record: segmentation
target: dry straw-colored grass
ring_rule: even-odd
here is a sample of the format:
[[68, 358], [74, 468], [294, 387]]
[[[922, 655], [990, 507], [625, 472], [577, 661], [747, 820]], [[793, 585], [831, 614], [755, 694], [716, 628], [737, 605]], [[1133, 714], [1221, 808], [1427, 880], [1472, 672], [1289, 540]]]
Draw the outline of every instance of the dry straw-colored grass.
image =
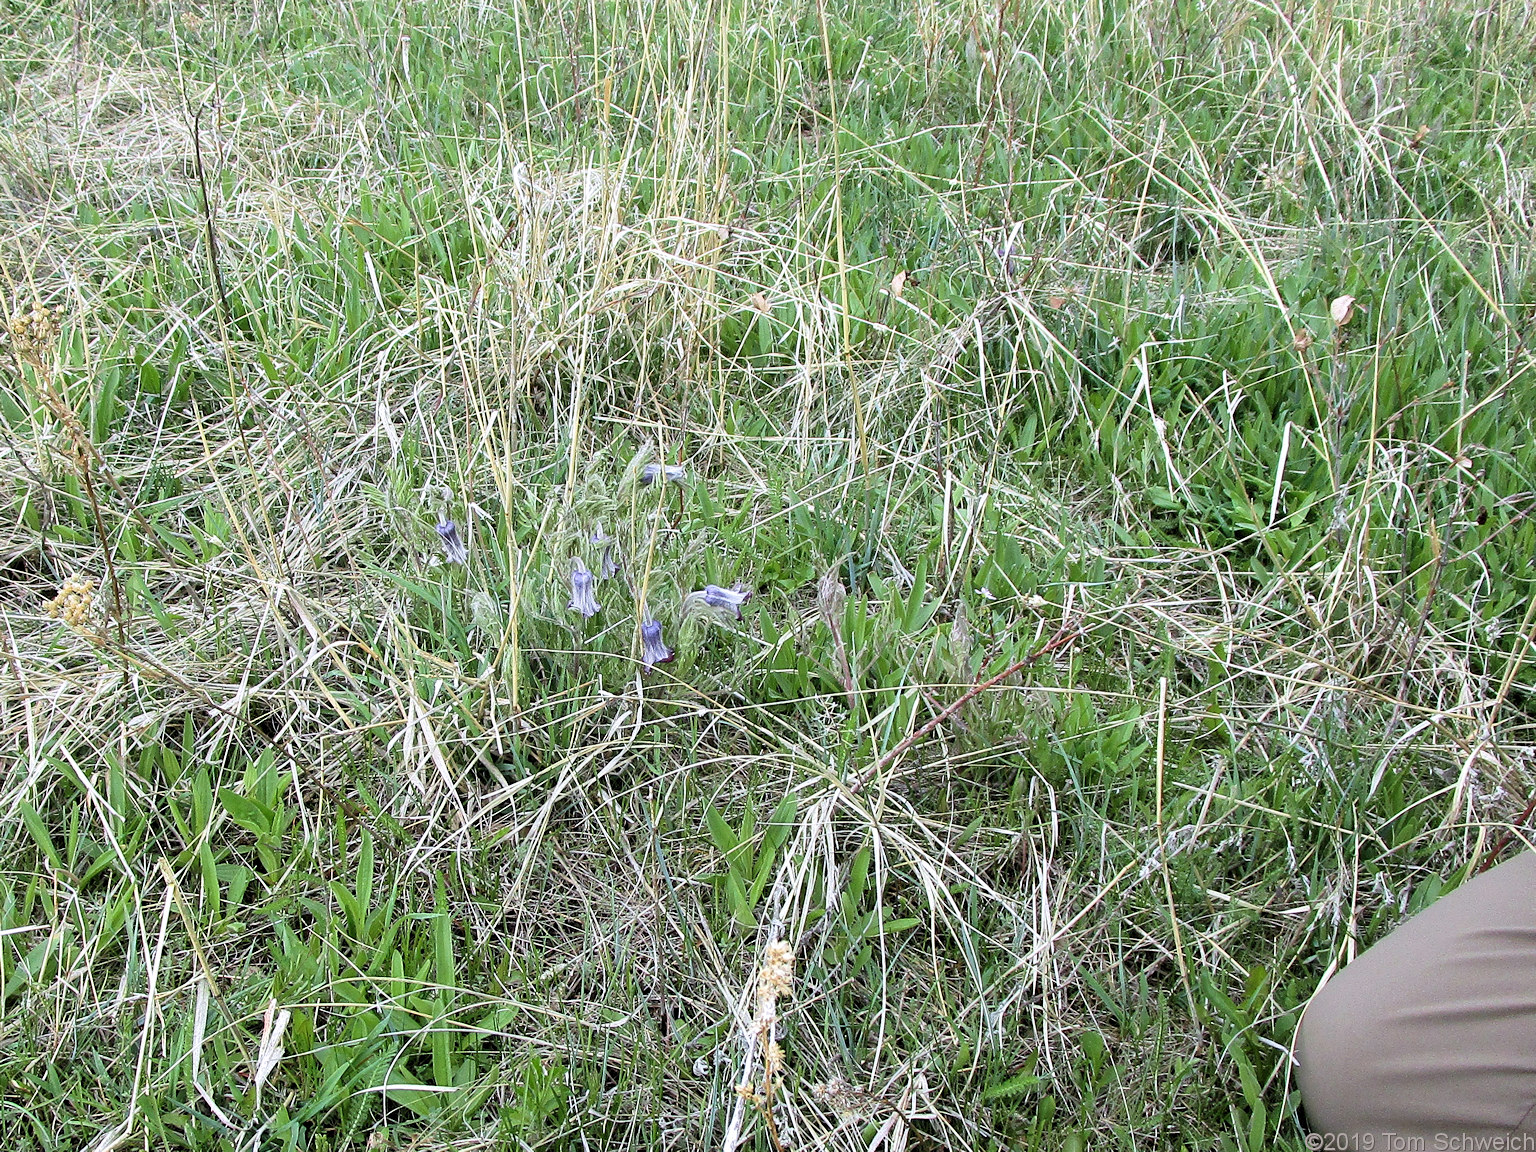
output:
[[[1334, 219], [1416, 231], [1455, 262], [1476, 246], [1510, 271], [1530, 233], [1529, 107], [1489, 131], [1515, 155], [1480, 220], [1426, 220], [1393, 152], [1429, 15], [1417, 3], [1338, 4], [1273, 16], [1263, 5], [1218, 4], [1191, 48], [1176, 5], [922, 3], [910, 15], [926, 56], [909, 67], [966, 69], [975, 89], [951, 131], [1032, 154], [1041, 126], [1018, 92], [1070, 93], [1121, 158], [1064, 179], [1041, 216], [1013, 223], [975, 216], [977, 156], [929, 195], [970, 244], [933, 256], [991, 281], [955, 318], [888, 281], [865, 340], [851, 344], [835, 199], [859, 179], [910, 182], [889, 139], [830, 148], [831, 122], [867, 95], [798, 87], [806, 145], [798, 163], [735, 177], [712, 57], [720, 14], [668, 9], [679, 72], [654, 71], [631, 109], [607, 104], [596, 56], [568, 99], [607, 126], [578, 145], [498, 125], [471, 160], [401, 163], [402, 142], [427, 137], [369, 26], [336, 16], [333, 45], [371, 63], [361, 102], [287, 86], [276, 54], [211, 78], [196, 53], [267, 18], [258, 11], [179, 31], [201, 44], [132, 54], [107, 29], [6, 44], [16, 82], [0, 137], [0, 259], [14, 305], [43, 300], [63, 318], [62, 342], [0, 376], [19, 409], [0, 448], [17, 516], [0, 518], [5, 671], [0, 683], [0, 819], [8, 916], [29, 885], [48, 894], [12, 932], [25, 949], [52, 938], [68, 962], [6, 996], [0, 1041], [22, 1073], [95, 1051], [118, 1097], [95, 1104], [102, 1131], [148, 1141], [142, 1095], [199, 1100], [229, 1120], [231, 1147], [256, 1149], [279, 1104], [297, 1111], [291, 1054], [248, 1107], [228, 1087], [255, 1072], [268, 1004], [323, 1020], [342, 1011], [347, 962], [281, 999], [273, 925], [356, 870], [356, 828], [372, 829], [388, 882], [425, 917], [445, 892], [458, 944], [482, 964], [459, 1002], [520, 1008], [475, 1080], [493, 1090], [488, 1112], [423, 1120], [394, 1107], [402, 1147], [491, 1147], [530, 1054], [561, 1063], [587, 1097], [564, 1131], [601, 1123], [610, 1142], [807, 1147], [982, 1147], [1000, 1120], [979, 1096], [1032, 1053], [1057, 1086], [1061, 1123], [1150, 1144], [1172, 1138], [1156, 1106], [1214, 1139], [1206, 1081], [1237, 1081], [1209, 1021], [1188, 1014], [1200, 972], [1239, 990], [1264, 955], [1277, 964], [1251, 1013], [1262, 1044], [1284, 1047], [1282, 998], [1359, 948], [1358, 931], [1428, 874], [1478, 856], [1528, 795], [1531, 745], [1519, 672], [1532, 622], [1520, 603], [1476, 623], [1493, 581], [1466, 587], [1467, 614], [1401, 608], [1400, 573], [1384, 570], [1380, 534], [1439, 533], [1449, 549], [1471, 521], [1480, 463], [1384, 434], [1329, 498], [1329, 541], [1291, 564], [1201, 539], [1132, 546], [1154, 513], [1130, 481], [1088, 491], [1068, 460], [1021, 466], [999, 431], [1037, 408], [1089, 427], [1089, 391], [1120, 393], [1119, 427], [1149, 436], [1167, 490], [1187, 494], [1239, 454], [1244, 384], [1225, 378], [1197, 419], [1162, 421], [1144, 361], [1109, 381], [1057, 321], [1131, 295], [1175, 350], [1222, 310], [1272, 301], [1318, 227], [1290, 210], [1319, 158]], [[853, 520], [870, 507], [885, 578], [918, 566], [910, 510], [938, 507], [928, 588], [944, 626], [914, 645], [907, 712], [820, 690], [787, 710], [755, 694], [773, 650], [749, 621], [729, 628], [730, 659], [708, 658], [718, 624], [687, 621], [685, 665], [617, 677], [590, 652], [638, 655], [638, 615], [625, 608], [582, 636], [570, 628], [564, 562], [597, 523], [615, 531], [654, 605], [670, 604], [718, 563], [722, 582], [760, 577], [786, 536], [776, 494]], [[245, 842], [217, 804], [203, 833], [184, 827], [189, 785], [170, 782], [144, 750], [180, 746], [184, 724], [225, 788], [264, 753], [288, 784], [294, 859], [262, 884], [275, 908], [199, 925], [197, 845]], [[1030, 769], [1035, 737], [1077, 700], [1133, 721], [1149, 803], [1110, 815], [1112, 798]], [[796, 822], [748, 933], [722, 918], [704, 808], [765, 813], [792, 791]], [[100, 370], [133, 346], [160, 362], [180, 343], [188, 388], [133, 392], [88, 465], [40, 396], [51, 387], [88, 422]], [[1199, 235], [1262, 272], [1248, 287], [1168, 298], [1178, 269], [1148, 257], [1143, 235], [1172, 185]], [[992, 549], [991, 515], [1030, 558], [1066, 553], [1103, 573], [993, 619], [974, 589]], [[1270, 152], [1263, 177], [1239, 183], [1180, 138], [1180, 112], [1157, 108], [1186, 64], [1230, 111], [1233, 152]], [[921, 923], [912, 933], [872, 936], [871, 977], [838, 967], [835, 897], [864, 845], [873, 887]], [[735, 1090], [763, 1076], [755, 973], [778, 939], [797, 957], [782, 1076], [764, 1100]], [[975, 701], [903, 755], [878, 759], [979, 679], [965, 653], [1030, 652], [1066, 627], [1081, 638]], [[688, 537], [637, 470], [685, 450], [691, 476], [744, 517]], [[390, 259], [429, 206], [398, 204], [407, 188], [433, 192], [469, 244], [454, 267]], [[792, 350], [759, 372], [722, 354], [715, 333], [763, 302]], [[1388, 849], [1369, 805], [1405, 762], [1427, 822], [1413, 842]], [[363, 321], [339, 339], [326, 262], [346, 239], [364, 247]], [[1127, 1078], [1077, 1117], [1079, 1040], [1099, 1030]], [[771, 4], [734, 40], [734, 69], [764, 68], [799, 16]], [[116, 863], [89, 881], [40, 850], [28, 820], [89, 840]], [[1089, 981], [1133, 997], [1138, 977], [1164, 993], [1162, 1027], [1133, 1038]], [[467, 599], [469, 657], [408, 585], [452, 581]], [[793, 644], [830, 646], [811, 585], [772, 602]], [[1357, 814], [1289, 812], [1283, 797], [1344, 779]], [[60, 624], [44, 607], [68, 577], [95, 580], [93, 608]], [[108, 551], [144, 605], [119, 633], [108, 609]], [[432, 524], [450, 514], [468, 537], [472, 565], [449, 577]], [[993, 340], [1022, 351], [1013, 371], [979, 381], [959, 368]], [[219, 251], [235, 324], [212, 287], [194, 127]], [[1288, 346], [1329, 383], [1334, 350], [1305, 348], [1304, 319], [1282, 307]], [[101, 489], [108, 549], [75, 519], [86, 470]], [[475, 6], [434, 4], [430, 14], [472, 44], [490, 18]], [[1515, 323], [1511, 288], [1478, 279], [1492, 321]], [[1187, 446], [1226, 423], [1228, 459], [1193, 460]], [[224, 1062], [224, 1086], [187, 1088], [186, 1061]], [[1274, 818], [1290, 858], [1244, 859]], [[744, 196], [798, 188], [791, 210], [744, 210]], [[1297, 452], [1337, 453], [1324, 425], [1295, 431]], [[1061, 31], [1050, 62], [1027, 54], [1036, 21]], [[223, 1055], [187, 1039], [200, 1010]], [[126, 283], [153, 285], [137, 315], [121, 303]], [[629, 45], [641, 62], [668, 58], [659, 38]], [[1283, 1059], [1267, 1099], [1288, 1101]], [[1164, 62], [1127, 79], [1125, 60]], [[429, 1023], [463, 1030], [468, 1010]]]

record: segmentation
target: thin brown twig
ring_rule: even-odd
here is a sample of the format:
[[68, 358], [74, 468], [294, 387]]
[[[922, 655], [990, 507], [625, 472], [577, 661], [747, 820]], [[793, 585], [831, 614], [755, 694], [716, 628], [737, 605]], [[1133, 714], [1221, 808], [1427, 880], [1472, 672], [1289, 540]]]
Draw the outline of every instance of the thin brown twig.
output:
[[[1536, 641], [1536, 600], [1528, 608], [1518, 634], [1525, 638], [1526, 643], [1519, 646], [1516, 655], [1511, 660], [1490, 716], [1490, 724], [1504, 700], [1524, 660], [1524, 653], [1532, 641]], [[1495, 862], [1511, 840], [1536, 810], [1536, 791], [1533, 791], [1524, 809], [1518, 818], [1506, 828], [1477, 869], [1477, 874], [1485, 871]]]
[[1536, 793], [1533, 794], [1521, 813], [1510, 826], [1506, 827], [1490, 851], [1484, 855], [1474, 874], [1479, 874], [1487, 870], [1497, 862], [1500, 856], [1516, 833], [1516, 829], [1521, 829], [1536, 810]]
[[40, 393], [46, 405], [64, 428], [72, 447], [71, 455], [92, 511], [94, 525], [100, 545], [113, 596], [112, 616], [117, 630], [120, 647], [126, 647], [127, 639], [125, 616], [126, 601], [116, 567], [113, 549], [92, 478], [92, 463], [97, 454], [88, 430], [53, 384], [51, 371], [39, 362], [35, 364], [41, 375]]
[[223, 279], [213, 209], [209, 194], [202, 154], [200, 124], [204, 106], [199, 105], [192, 117], [192, 138], [194, 149], [194, 163], [201, 196], [201, 204], [208, 255], [221, 312], [226, 325], [233, 325], [233, 317]]
[[877, 775], [924, 737], [957, 712], [973, 698], [1043, 657], [1065, 646], [1082, 634], [1082, 627], [1076, 623], [1064, 623], [1053, 638], [1034, 651], [988, 679], [973, 686], [923, 726], [905, 738], [880, 758], [864, 776], [849, 787], [855, 792], [865, 786]]
[[77, 467], [91, 507], [94, 521], [113, 595], [113, 616], [120, 646], [126, 647], [127, 639], [125, 614], [132, 612], [123, 593], [115, 562], [113, 549], [106, 528], [104, 518], [91, 476], [90, 455], [77, 446], [75, 453]]
[[786, 1152], [778, 1131], [772, 1105], [772, 1074], [765, 1069], [763, 1092], [760, 1108], [765, 1121], [767, 1132], [776, 1152]]

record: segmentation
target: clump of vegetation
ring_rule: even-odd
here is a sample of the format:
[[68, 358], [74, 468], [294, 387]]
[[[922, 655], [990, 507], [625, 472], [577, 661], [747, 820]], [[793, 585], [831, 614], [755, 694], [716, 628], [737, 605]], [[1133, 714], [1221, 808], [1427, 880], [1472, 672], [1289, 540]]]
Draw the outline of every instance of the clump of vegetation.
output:
[[1467, 3], [876, 3], [264, 5], [198, 8], [147, 0], [69, 8], [18, 1], [8, 8], [1, 124], [0, 583], [0, 1144], [9, 1149], [840, 1148], [1301, 1147], [1289, 1049], [1298, 1014], [1324, 975], [1522, 836], [1532, 784], [1533, 584], [1533, 67], [1524, 17]]

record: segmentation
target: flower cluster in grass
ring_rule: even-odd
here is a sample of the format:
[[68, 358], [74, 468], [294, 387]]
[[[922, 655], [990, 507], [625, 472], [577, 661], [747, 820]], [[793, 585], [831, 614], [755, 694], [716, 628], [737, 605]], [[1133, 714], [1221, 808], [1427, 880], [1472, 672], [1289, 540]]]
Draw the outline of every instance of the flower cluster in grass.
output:
[[776, 1149], [783, 1148], [773, 1111], [774, 1081], [784, 1070], [785, 1056], [779, 1040], [779, 1001], [791, 995], [793, 987], [794, 950], [785, 940], [775, 940], [767, 945], [757, 979], [755, 1012], [749, 1024], [747, 1039], [749, 1046], [761, 1056], [763, 1072], [760, 1082], [749, 1078], [736, 1087], [738, 1097], [757, 1109], [766, 1123], [770, 1139]]
[[84, 628], [91, 622], [94, 605], [95, 582], [89, 578], [71, 577], [65, 580], [58, 593], [46, 606], [47, 615], [51, 618], [61, 619], [71, 627]]
[[8, 327], [14, 353], [19, 361], [30, 364], [40, 369], [44, 367], [45, 358], [50, 355], [58, 338], [58, 324], [56, 315], [42, 301], [35, 301], [31, 309], [18, 311], [9, 318]]
[[[653, 613], [648, 599], [637, 591], [626, 567], [619, 541], [606, 533], [600, 523], [584, 538], [595, 550], [598, 557], [595, 572], [580, 555], [572, 557], [569, 580], [571, 594], [566, 608], [589, 620], [603, 610], [596, 592], [597, 584], [620, 577], [639, 605], [641, 658], [644, 669], [650, 671], [675, 659], [675, 650], [665, 642], [663, 623]], [[700, 590], [689, 592], [680, 599], [679, 619], [701, 611], [720, 620], [741, 620], [743, 606], [754, 593], [743, 584], [729, 589], [710, 583]], [[685, 466], [646, 464], [640, 472], [640, 484], [652, 485], [661, 480], [678, 484], [686, 483], [687, 473]]]
[[407, 28], [391, 6], [236, 5], [169, 38], [122, 6], [15, 3], [0, 153], [8, 296], [0, 318], [1, 763], [14, 764], [0, 808], [0, 1080], [10, 1085], [0, 1146], [319, 1146], [844, 1148], [1301, 1147], [1288, 1053], [1297, 1018], [1324, 973], [1497, 851], [1526, 804], [1532, 755], [1533, 395], [1529, 50], [1519, 22], [1472, 0], [1265, 6], [1239, 0], [1024, 3], [999, 23], [959, 1], [828, 5], [821, 30], [802, 5], [669, 5], [659, 23], [611, 5], [426, 6]]
[[[620, 539], [598, 522], [591, 530], [577, 535], [578, 550], [569, 557], [565, 578], [569, 592], [564, 608], [587, 622], [603, 612], [603, 601], [599, 599], [599, 585], [618, 579], [636, 604], [641, 665], [647, 672], [676, 660], [676, 650], [666, 642], [663, 620], [653, 611], [649, 597], [638, 590], [628, 567]], [[742, 621], [744, 607], [755, 593], [749, 585], [739, 582], [727, 587], [712, 582], [681, 596], [671, 617], [675, 624], [695, 616], [723, 623]], [[469, 565], [469, 548], [457, 521], [440, 512], [435, 527], [442, 549], [442, 563], [463, 567]], [[688, 482], [687, 466], [646, 463], [633, 475], [641, 486], [652, 487], [665, 483], [683, 486]], [[496, 601], [484, 588], [475, 588], [470, 594], [471, 619], [484, 634], [493, 631], [490, 622], [500, 617]], [[647, 589], [655, 584], [649, 573], [641, 581]]]

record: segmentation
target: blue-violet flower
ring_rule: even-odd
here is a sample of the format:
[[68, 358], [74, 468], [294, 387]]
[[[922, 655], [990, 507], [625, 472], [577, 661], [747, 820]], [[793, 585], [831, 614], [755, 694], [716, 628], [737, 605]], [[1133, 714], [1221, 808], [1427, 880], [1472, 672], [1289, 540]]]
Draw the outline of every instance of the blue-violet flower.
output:
[[742, 616], [741, 607], [752, 597], [752, 592], [739, 586], [728, 589], [709, 583], [703, 590], [691, 592], [684, 597], [684, 612], [700, 608], [709, 610], [719, 615], [729, 615], [739, 620]]
[[436, 529], [442, 541], [448, 563], [467, 564], [468, 558], [467, 550], [454, 520], [445, 520], [438, 521]]
[[654, 669], [658, 665], [668, 663], [674, 659], [675, 652], [664, 643], [661, 623], [648, 616], [641, 624], [642, 658], [644, 666], [647, 671]]
[[571, 578], [572, 596], [567, 608], [579, 612], [585, 617], [589, 618], [601, 610], [594, 593], [594, 576], [579, 557], [574, 560]]
[[663, 480], [672, 483], [683, 484], [686, 480], [687, 472], [685, 466], [668, 464], [648, 463], [641, 469], [640, 480], [641, 485], [651, 485]]

